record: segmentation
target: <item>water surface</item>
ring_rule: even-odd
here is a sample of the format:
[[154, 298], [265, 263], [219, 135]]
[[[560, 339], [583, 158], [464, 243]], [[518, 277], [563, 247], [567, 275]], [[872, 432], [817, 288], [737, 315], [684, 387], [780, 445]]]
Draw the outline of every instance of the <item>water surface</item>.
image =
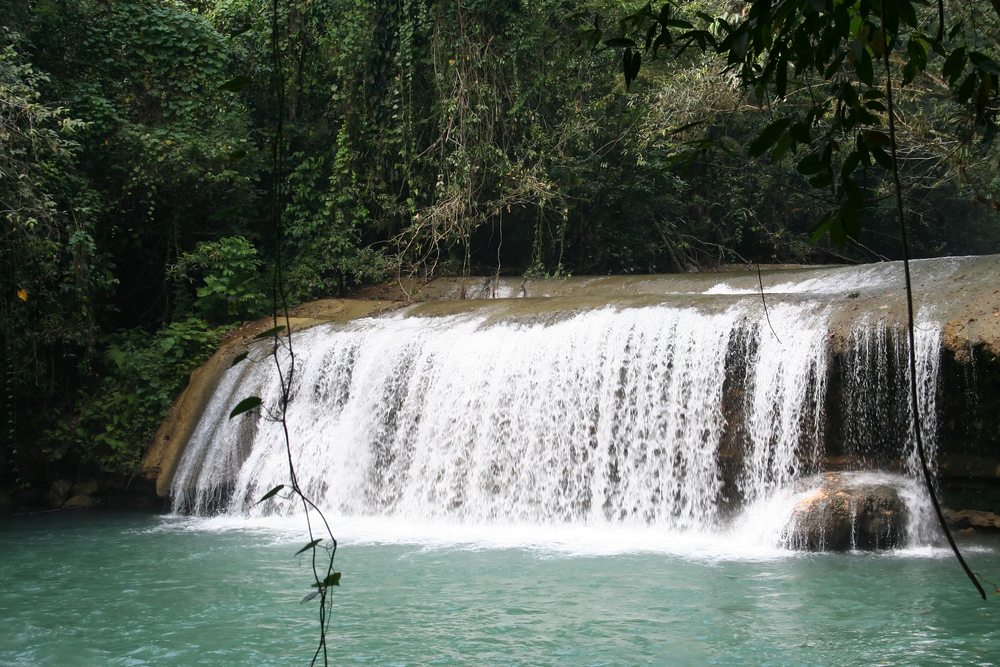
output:
[[[635, 531], [438, 527], [354, 519], [337, 522], [342, 542], [337, 568], [344, 572], [331, 627], [332, 664], [436, 665], [990, 665], [996, 663], [998, 597], [982, 603], [947, 552], [932, 547], [885, 554], [797, 554], [780, 551], [741, 552], [704, 540]], [[310, 582], [305, 560], [292, 555], [305, 540], [295, 520], [192, 519], [138, 514], [86, 511], [0, 519], [0, 665], [307, 665], [317, 635], [313, 605], [299, 603]], [[996, 540], [977, 539], [964, 545], [973, 569], [1000, 579]]]

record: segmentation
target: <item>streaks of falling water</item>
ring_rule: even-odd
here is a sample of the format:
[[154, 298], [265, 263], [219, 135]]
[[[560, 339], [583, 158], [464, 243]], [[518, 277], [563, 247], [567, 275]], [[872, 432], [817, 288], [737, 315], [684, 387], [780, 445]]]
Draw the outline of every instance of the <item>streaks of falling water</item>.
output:
[[[297, 336], [297, 378], [289, 419], [298, 475], [308, 493], [322, 506], [351, 514], [466, 522], [621, 524], [657, 525], [676, 530], [711, 531], [724, 527], [728, 508], [758, 505], [809, 472], [815, 472], [824, 452], [828, 373], [827, 324], [823, 308], [781, 303], [772, 306], [771, 320], [780, 323], [780, 340], [762, 323], [754, 307], [738, 302], [714, 311], [664, 305], [638, 308], [611, 307], [500, 323], [476, 313], [438, 317], [395, 317], [319, 327]], [[175, 511], [248, 513], [291, 512], [294, 508], [271, 501], [257, 507], [255, 500], [287, 477], [283, 440], [276, 425], [262, 416], [227, 421], [227, 411], [241, 398], [255, 393], [274, 406], [279, 391], [268, 362], [230, 370], [212, 399], [173, 480]], [[898, 414], [898, 391], [887, 392], [880, 382], [898, 383], [898, 333], [873, 327], [855, 333], [854, 350], [841, 370], [843, 390], [866, 414], [847, 425], [847, 449], [868, 450], [873, 421]], [[918, 345], [922, 409], [933, 415], [938, 335], [932, 326]], [[739, 453], [730, 468], [720, 465], [722, 442]], [[931, 416], [924, 431], [934, 431]]]

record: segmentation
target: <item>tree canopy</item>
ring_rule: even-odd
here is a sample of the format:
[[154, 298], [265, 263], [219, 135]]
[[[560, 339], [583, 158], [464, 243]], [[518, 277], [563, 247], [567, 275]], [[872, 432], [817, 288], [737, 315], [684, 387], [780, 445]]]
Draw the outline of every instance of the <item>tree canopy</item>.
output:
[[[53, 466], [80, 465], [130, 469], [188, 372], [216, 346], [219, 327], [264, 313], [266, 275], [281, 257], [293, 302], [340, 293], [364, 282], [404, 275], [495, 273], [535, 275], [677, 272], [735, 263], [862, 261], [899, 256], [886, 145], [885, 54], [897, 87], [898, 161], [913, 248], [918, 256], [998, 252], [999, 158], [996, 143], [998, 12], [982, 0], [925, 5], [904, 0], [843, 2], [832, 0], [707, 0], [656, 7], [617, 2], [338, 0], [281, 3], [279, 61], [270, 56], [269, 4], [253, 0], [38, 0], [30, 4], [0, 0], [0, 325], [5, 373], [0, 413], [8, 436], [0, 479], [27, 487]], [[285, 234], [279, 243], [269, 222], [274, 118], [281, 115]], [[283, 73], [280, 95], [270, 85], [276, 65]]]

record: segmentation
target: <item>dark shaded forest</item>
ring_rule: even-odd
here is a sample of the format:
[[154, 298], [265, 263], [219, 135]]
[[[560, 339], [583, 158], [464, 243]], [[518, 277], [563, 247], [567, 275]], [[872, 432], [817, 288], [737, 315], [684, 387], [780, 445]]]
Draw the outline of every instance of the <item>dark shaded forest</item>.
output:
[[[0, 485], [42, 495], [45, 480], [97, 470], [130, 474], [173, 397], [232, 325], [270, 312], [270, 273], [280, 256], [291, 302], [345, 294], [364, 284], [406, 277], [488, 274], [540, 276], [686, 272], [734, 264], [866, 262], [900, 257], [891, 180], [879, 132], [866, 130], [873, 157], [845, 192], [815, 175], [844, 163], [832, 134], [812, 166], [795, 152], [838, 122], [851, 76], [877, 86], [871, 58], [880, 48], [859, 23], [853, 45], [832, 57], [825, 79], [801, 66], [748, 89], [744, 55], [757, 53], [727, 27], [747, 20], [748, 4], [727, 0], [684, 3], [672, 15], [677, 27], [700, 24], [729, 50], [626, 48], [643, 6], [617, 2], [360, 0], [297, 0], [281, 5], [278, 59], [271, 57], [270, 3], [255, 1], [0, 0], [0, 349], [4, 362]], [[945, 2], [948, 32], [933, 40], [938, 7], [899, 3], [912, 34], [900, 57], [902, 87], [896, 101], [898, 159], [912, 252], [916, 257], [1000, 252], [1000, 157], [995, 138], [998, 14], [986, 1]], [[858, 227], [842, 238], [827, 236], [829, 206], [856, 195], [864, 201], [850, 209]], [[272, 223], [276, 149], [282, 157], [280, 202], [285, 232], [278, 242]], [[887, 110], [872, 94], [854, 122], [874, 127]], [[806, 116], [802, 123], [778, 120], [780, 113]], [[827, 101], [831, 118], [814, 112]]]

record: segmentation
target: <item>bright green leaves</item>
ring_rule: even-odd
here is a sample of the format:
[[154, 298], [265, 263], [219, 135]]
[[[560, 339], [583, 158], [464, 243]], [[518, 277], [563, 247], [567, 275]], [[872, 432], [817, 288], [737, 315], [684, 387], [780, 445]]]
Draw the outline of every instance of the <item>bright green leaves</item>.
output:
[[266, 299], [261, 283], [260, 269], [262, 262], [255, 246], [243, 236], [221, 238], [216, 241], [199, 243], [192, 252], [183, 254], [170, 269], [170, 276], [179, 282], [183, 281], [190, 282], [200, 277], [204, 284], [195, 290], [197, 298], [193, 304], [208, 320], [219, 322], [260, 314]]
[[904, 67], [903, 85], [905, 86], [912, 82], [918, 72], [922, 72], [926, 69], [928, 52], [931, 44], [924, 38], [915, 34], [908, 39], [907, 46], [908, 61]]

